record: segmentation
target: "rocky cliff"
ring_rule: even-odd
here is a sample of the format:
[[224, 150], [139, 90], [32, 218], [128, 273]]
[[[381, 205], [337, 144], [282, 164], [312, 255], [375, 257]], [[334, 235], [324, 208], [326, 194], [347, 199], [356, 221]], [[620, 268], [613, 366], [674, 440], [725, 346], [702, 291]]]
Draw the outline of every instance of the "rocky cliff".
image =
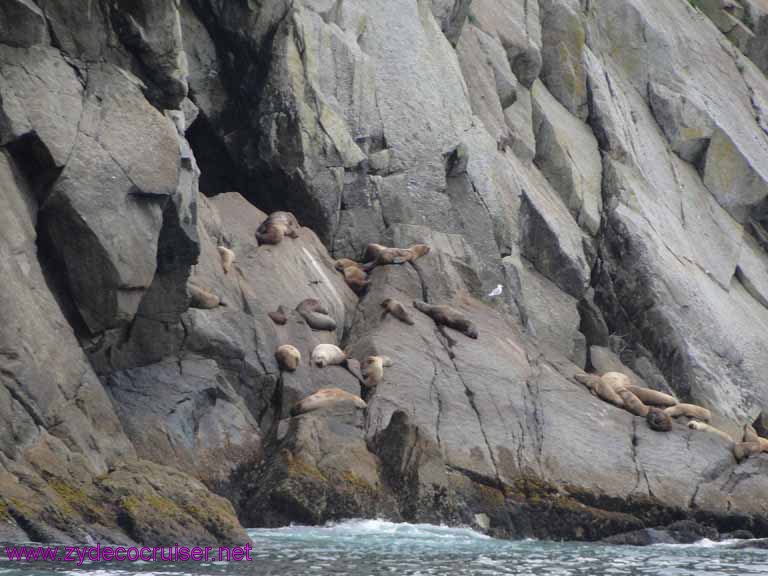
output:
[[[623, 371], [637, 382], [711, 409], [715, 425], [737, 437], [745, 423], [761, 425], [768, 406], [768, 11], [761, 0], [3, 0], [0, 9], [0, 538], [7, 540], [202, 542], [243, 540], [242, 527], [365, 516], [474, 525], [499, 535], [588, 539], [693, 518], [722, 530], [742, 528], [768, 536], [768, 455], [738, 465], [726, 440], [676, 424], [670, 433], [654, 432], [638, 417], [598, 400], [572, 378], [578, 370]], [[357, 366], [317, 368], [307, 361], [316, 343], [338, 343], [357, 361], [378, 353], [393, 359], [378, 387], [365, 393], [366, 410], [345, 405], [291, 417], [292, 404], [323, 387], [363, 394]], [[367, 293], [358, 297], [334, 268], [334, 258], [359, 258], [369, 242], [401, 247], [426, 242], [433, 250], [413, 263], [376, 267]], [[478, 340], [444, 329], [414, 309], [412, 327], [380, 312], [386, 297], [452, 305], [478, 325]], [[336, 332], [314, 332], [295, 311], [279, 326], [267, 314], [282, 305], [291, 310], [305, 298], [319, 298], [337, 322]], [[259, 247], [253, 233], [273, 210], [291, 210], [303, 226], [297, 238]], [[304, 359], [296, 372], [281, 372], [273, 352], [286, 342], [298, 347]], [[212, 309], [190, 308], [190, 284], [212, 291], [224, 304]], [[225, 273], [217, 248], [233, 249], [236, 263]]]

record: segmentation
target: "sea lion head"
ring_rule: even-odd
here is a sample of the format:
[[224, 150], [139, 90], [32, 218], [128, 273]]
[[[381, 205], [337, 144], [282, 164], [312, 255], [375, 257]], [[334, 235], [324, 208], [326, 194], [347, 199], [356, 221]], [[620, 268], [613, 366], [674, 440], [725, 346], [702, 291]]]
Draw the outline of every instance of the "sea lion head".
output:
[[652, 430], [663, 432], [669, 432], [672, 428], [672, 422], [671, 417], [662, 410], [654, 407], [650, 407], [646, 417], [647, 423]]

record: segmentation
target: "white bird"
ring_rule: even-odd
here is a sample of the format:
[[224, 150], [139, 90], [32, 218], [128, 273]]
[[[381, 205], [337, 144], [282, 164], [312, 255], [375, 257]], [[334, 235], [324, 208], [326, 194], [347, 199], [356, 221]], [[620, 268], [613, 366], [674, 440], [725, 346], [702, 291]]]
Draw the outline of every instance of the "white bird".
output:
[[503, 286], [500, 284], [498, 284], [495, 289], [492, 290], [488, 295], [488, 297], [496, 297], [501, 295], [503, 291]]

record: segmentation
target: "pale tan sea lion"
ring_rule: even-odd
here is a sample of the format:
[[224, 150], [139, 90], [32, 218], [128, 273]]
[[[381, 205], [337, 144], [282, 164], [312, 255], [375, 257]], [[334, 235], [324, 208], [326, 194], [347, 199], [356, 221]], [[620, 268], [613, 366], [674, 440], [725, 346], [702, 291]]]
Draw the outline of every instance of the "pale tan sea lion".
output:
[[369, 356], [362, 364], [362, 372], [365, 386], [370, 388], [376, 386], [382, 381], [384, 372], [384, 367], [388, 367], [392, 365], [392, 362], [390, 358], [385, 356]]
[[413, 319], [402, 303], [392, 298], [388, 298], [381, 302], [381, 305], [385, 310], [382, 317], [388, 313], [405, 323], [409, 325], [414, 325], [414, 321]]
[[363, 266], [364, 271], [369, 271], [378, 266], [392, 264], [401, 264], [414, 261], [430, 252], [430, 247], [425, 244], [420, 244], [414, 245], [406, 249], [386, 247], [378, 244], [369, 244], [366, 250], [365, 255], [366, 262]]
[[762, 452], [762, 448], [758, 442], [739, 442], [734, 444], [733, 449], [734, 456], [739, 463], [754, 455], [758, 454]]
[[296, 308], [297, 312], [301, 315], [310, 327], [316, 330], [329, 331], [335, 330], [337, 326], [335, 321], [329, 314], [327, 310], [318, 299], [309, 298], [302, 301]]
[[301, 361], [301, 355], [298, 349], [291, 345], [280, 345], [276, 351], [275, 356], [281, 369], [292, 372], [296, 370]]
[[649, 426], [652, 430], [663, 432], [669, 432], [672, 428], [672, 418], [662, 410], [655, 407], [649, 407], [649, 410], [646, 419]]
[[439, 325], [443, 325], [458, 331], [471, 338], [478, 339], [478, 331], [474, 323], [469, 320], [460, 312], [446, 305], [431, 305], [425, 302], [419, 301], [414, 301], [413, 305], [416, 309], [429, 316]]
[[714, 434], [724, 439], [730, 443], [734, 443], [734, 439], [730, 435], [723, 431], [715, 427], [710, 425], [703, 422], [693, 420], [687, 423], [688, 428], [699, 431], [702, 431]]
[[622, 373], [618, 372], [606, 372], [600, 376], [603, 382], [610, 386], [617, 392], [623, 389], [627, 389], [631, 384], [629, 377]]
[[621, 408], [624, 408], [624, 402], [611, 385], [603, 380], [600, 376], [584, 373], [578, 373], [574, 375], [575, 380], [586, 386], [593, 395], [598, 397], [607, 402]]
[[292, 416], [296, 416], [317, 410], [346, 404], [351, 405], [358, 409], [365, 409], [368, 405], [358, 396], [337, 388], [328, 388], [320, 390], [296, 403], [292, 408], [290, 412]]
[[624, 404], [624, 409], [633, 414], [638, 416], [647, 417], [649, 411], [649, 407], [645, 405], [642, 401], [627, 388], [622, 388], [616, 392], [622, 400]]
[[681, 403], [677, 404], [677, 405], [666, 408], [665, 411], [668, 415], [674, 418], [681, 416], [683, 416], [707, 422], [711, 421], [711, 412], [705, 408], [696, 405]]
[[228, 274], [235, 259], [235, 252], [225, 246], [221, 245], [217, 247], [221, 258], [222, 267], [225, 274]]
[[277, 245], [287, 236], [291, 238], [298, 238], [299, 225], [294, 215], [289, 212], [278, 211], [273, 213], [260, 225], [255, 234], [256, 238], [260, 244], [268, 244]]
[[678, 404], [678, 400], [669, 394], [638, 386], [630, 385], [626, 388], [640, 399], [645, 404], [660, 407], [666, 407]]
[[337, 346], [332, 344], [319, 344], [313, 349], [311, 357], [314, 364], [320, 367], [343, 364], [346, 361], [347, 357], [346, 353]]
[[207, 290], [189, 282], [187, 285], [190, 297], [190, 307], [201, 309], [212, 309], [217, 307], [222, 304], [220, 297]]
[[768, 452], [768, 439], [759, 436], [754, 427], [748, 424], [744, 426], [743, 442], [752, 442], [760, 444], [761, 447], [764, 452]]

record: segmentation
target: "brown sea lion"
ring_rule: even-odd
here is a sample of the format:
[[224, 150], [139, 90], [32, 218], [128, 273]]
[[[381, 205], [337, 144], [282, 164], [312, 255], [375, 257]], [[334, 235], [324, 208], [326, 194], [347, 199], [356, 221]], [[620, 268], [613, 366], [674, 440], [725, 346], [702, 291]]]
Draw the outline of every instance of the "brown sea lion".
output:
[[221, 245], [217, 247], [221, 258], [222, 267], [225, 274], [228, 274], [235, 259], [235, 252], [225, 246]]
[[365, 291], [370, 283], [367, 279], [367, 274], [360, 268], [356, 266], [348, 266], [342, 270], [347, 284], [355, 293], [359, 295]]
[[358, 396], [337, 388], [326, 388], [320, 390], [296, 403], [292, 408], [290, 412], [292, 416], [296, 416], [317, 410], [343, 405], [349, 405], [353, 406], [357, 409], [365, 409], [367, 404]]
[[381, 302], [381, 306], [385, 309], [382, 317], [389, 313], [401, 321], [409, 325], [414, 325], [414, 320], [401, 302], [392, 298], [388, 298]]
[[222, 305], [220, 297], [207, 290], [189, 282], [187, 285], [190, 297], [190, 307], [201, 309], [212, 309]]
[[699, 431], [707, 432], [719, 436], [725, 440], [730, 443], [734, 442], [733, 438], [725, 432], [717, 428], [706, 423], [694, 420], [687, 423], [688, 428]]
[[707, 422], [711, 421], [711, 412], [705, 408], [696, 405], [680, 403], [676, 405], [669, 407], [664, 410], [668, 415], [674, 418], [681, 416], [683, 416]]
[[255, 234], [256, 238], [260, 244], [268, 244], [277, 245], [287, 236], [291, 238], [298, 238], [299, 229], [300, 227], [294, 215], [289, 212], [278, 211], [273, 213], [260, 225]]
[[471, 338], [478, 339], [478, 331], [474, 323], [469, 320], [460, 312], [446, 305], [431, 305], [422, 301], [414, 301], [413, 305], [416, 309], [429, 316], [439, 325], [443, 325], [458, 331]]
[[281, 369], [292, 372], [296, 370], [301, 361], [301, 355], [298, 349], [291, 345], [280, 345], [275, 354], [276, 359]]
[[364, 271], [369, 271], [378, 266], [392, 264], [400, 264], [413, 261], [429, 253], [431, 249], [427, 244], [418, 244], [405, 249], [384, 247], [378, 244], [369, 244], [365, 253], [365, 258], [366, 262], [363, 266]]
[[733, 452], [736, 459], [739, 463], [754, 455], [758, 454], [762, 452], [762, 448], [760, 444], [756, 442], [736, 442], [733, 447]]
[[593, 395], [598, 397], [607, 402], [621, 408], [624, 408], [624, 402], [609, 383], [603, 381], [602, 377], [592, 374], [582, 373], [578, 373], [574, 375], [575, 380], [586, 386]]
[[288, 311], [283, 305], [280, 305], [276, 311], [269, 312], [268, 315], [273, 322], [278, 325], [284, 325], [287, 323]]
[[332, 344], [327, 344], [323, 343], [318, 345], [313, 349], [311, 357], [314, 364], [320, 367], [343, 364], [347, 359], [346, 353], [337, 346]]
[[296, 307], [296, 311], [300, 314], [312, 329], [324, 331], [334, 331], [337, 327], [336, 322], [329, 314], [327, 310], [318, 299], [309, 298], [304, 300]]
[[336, 259], [334, 266], [337, 271], [343, 272], [345, 268], [352, 267], [356, 267], [362, 269], [362, 264], [350, 259], [346, 258]]
[[649, 407], [648, 413], [646, 417], [646, 420], [649, 426], [653, 430], [663, 432], [669, 432], [672, 428], [672, 418], [662, 410], [655, 407]]
[[384, 367], [388, 367], [392, 365], [392, 362], [390, 358], [385, 356], [369, 356], [362, 364], [362, 372], [365, 386], [369, 388], [375, 387], [382, 381], [384, 372]]
[[654, 390], [638, 386], [628, 385], [627, 389], [640, 399], [644, 404], [648, 405], [665, 407], [677, 405], [678, 403], [677, 399], [670, 395]]

